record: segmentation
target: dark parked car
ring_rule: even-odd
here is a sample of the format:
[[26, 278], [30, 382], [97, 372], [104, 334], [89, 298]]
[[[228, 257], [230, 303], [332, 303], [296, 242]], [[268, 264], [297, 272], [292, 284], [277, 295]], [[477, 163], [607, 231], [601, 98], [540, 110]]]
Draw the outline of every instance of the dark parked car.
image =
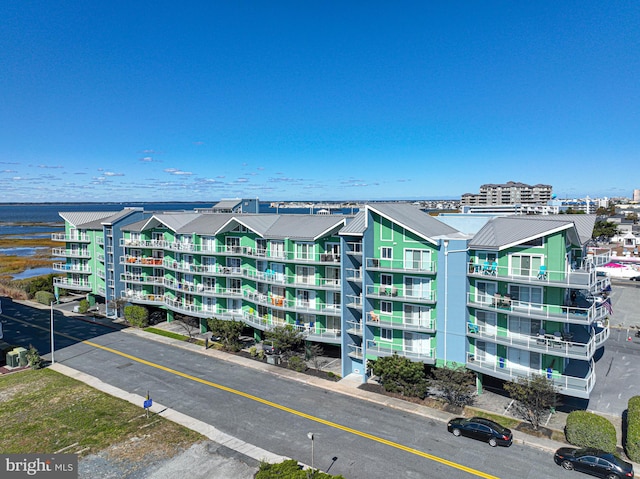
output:
[[265, 340], [262, 344], [262, 348], [265, 353], [266, 354], [270, 355], [275, 354], [279, 354], [281, 353], [280, 349], [275, 347], [274, 341], [269, 340]]
[[557, 450], [554, 455], [554, 461], [567, 470], [574, 470], [584, 472], [600, 478], [611, 479], [634, 478], [634, 473], [633, 468], [631, 464], [619, 458], [613, 454], [596, 449], [585, 448], [581, 449], [568, 447], [564, 447]]
[[471, 418], [457, 418], [453, 419], [447, 424], [447, 428], [454, 436], [458, 436], [462, 435], [483, 441], [488, 442], [490, 446], [494, 447], [498, 445], [507, 446], [511, 446], [513, 437], [510, 430], [491, 420], [479, 417], [473, 417]]
[[632, 281], [640, 281], [640, 275], [638, 276], [630, 277], [629, 279]]

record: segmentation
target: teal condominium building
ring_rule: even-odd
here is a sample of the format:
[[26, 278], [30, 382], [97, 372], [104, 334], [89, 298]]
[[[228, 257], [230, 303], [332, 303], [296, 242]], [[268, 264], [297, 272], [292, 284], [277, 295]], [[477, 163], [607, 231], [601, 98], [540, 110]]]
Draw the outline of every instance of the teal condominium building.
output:
[[117, 299], [163, 312], [169, 321], [186, 316], [197, 319], [204, 333], [207, 317], [243, 321], [257, 339], [276, 326], [289, 324], [298, 329], [309, 344], [317, 343], [340, 358], [343, 376], [356, 374], [367, 380], [367, 361], [394, 354], [435, 367], [463, 365], [477, 373], [479, 390], [486, 381], [507, 380], [541, 374], [551, 379], [561, 394], [587, 399], [596, 381], [592, 357], [609, 336], [608, 319], [610, 312], [608, 277], [597, 275], [595, 267], [609, 259], [587, 247], [596, 218], [592, 215], [520, 216], [443, 215], [435, 217], [408, 203], [370, 203], [354, 215], [264, 214], [242, 211], [233, 205], [202, 211], [152, 212], [137, 207], [110, 212], [61, 212], [66, 232], [52, 236], [63, 245], [52, 252], [64, 261], [55, 263], [55, 288], [86, 294], [90, 301], [111, 304]]

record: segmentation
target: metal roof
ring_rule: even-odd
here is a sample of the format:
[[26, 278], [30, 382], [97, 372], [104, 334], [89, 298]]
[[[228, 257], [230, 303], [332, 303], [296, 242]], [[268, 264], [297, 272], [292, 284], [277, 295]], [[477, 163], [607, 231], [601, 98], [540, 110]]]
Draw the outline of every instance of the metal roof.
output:
[[452, 227], [440, 221], [421, 210], [417, 207], [407, 203], [377, 203], [374, 205], [366, 205], [366, 210], [371, 210], [402, 226], [406, 229], [434, 243], [433, 238], [440, 236], [459, 235], [459, 231]]
[[273, 239], [283, 239], [287, 238], [295, 240], [307, 240], [312, 241], [326, 235], [336, 233], [345, 223], [345, 217], [338, 215], [313, 215], [286, 214], [278, 216], [278, 218], [264, 234], [265, 237]]
[[236, 206], [242, 202], [242, 200], [240, 199], [224, 199], [212, 206], [213, 211], [214, 210], [233, 210]]
[[339, 235], [351, 235], [362, 236], [366, 229], [366, 216], [367, 216], [365, 211], [360, 211], [353, 217], [347, 219], [347, 224], [340, 231]]
[[468, 246], [473, 249], [492, 249], [497, 250], [504, 249], [562, 230], [570, 230], [569, 235], [571, 241], [583, 245], [591, 236], [591, 231], [584, 240], [590, 222], [592, 231], [593, 224], [590, 219], [584, 218], [592, 215], [556, 215], [542, 216], [536, 215], [534, 216], [515, 216], [497, 217], [487, 223], [473, 238]]
[[[60, 212], [59, 214], [64, 220], [77, 228], [94, 229], [102, 229], [101, 222], [106, 219], [119, 213], [118, 211], [104, 212]], [[93, 227], [83, 226], [96, 222], [97, 222], [97, 226]]]

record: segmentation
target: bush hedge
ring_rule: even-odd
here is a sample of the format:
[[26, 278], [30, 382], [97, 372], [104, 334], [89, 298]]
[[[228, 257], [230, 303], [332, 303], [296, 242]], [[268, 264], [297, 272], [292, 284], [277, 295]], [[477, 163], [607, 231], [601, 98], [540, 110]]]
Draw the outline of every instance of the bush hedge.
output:
[[129, 305], [124, 308], [124, 317], [127, 322], [133, 326], [140, 328], [144, 328], [148, 326], [148, 312], [147, 308], [141, 306], [133, 305]]
[[84, 314], [88, 312], [90, 305], [88, 300], [84, 299], [79, 301], [79, 306], [78, 304], [79, 310], [78, 308], [79, 313]]
[[37, 291], [34, 297], [36, 301], [37, 302], [41, 304], [50, 305], [51, 303], [55, 301], [55, 297], [53, 293], [46, 291]]
[[[276, 464], [271, 464], [264, 462], [260, 463], [259, 471], [255, 474], [255, 479], [307, 479], [309, 476], [309, 470], [303, 470], [296, 460], [287, 460]], [[313, 474], [314, 479], [344, 479], [344, 477], [340, 475], [332, 475], [316, 470]]]
[[634, 396], [628, 400], [627, 417], [627, 424], [625, 445], [626, 453], [629, 459], [634, 462], [640, 462], [640, 396]]
[[566, 438], [569, 443], [581, 447], [591, 447], [603, 450], [610, 453], [616, 452], [617, 437], [615, 427], [608, 419], [586, 411], [573, 411], [567, 416], [565, 431]]

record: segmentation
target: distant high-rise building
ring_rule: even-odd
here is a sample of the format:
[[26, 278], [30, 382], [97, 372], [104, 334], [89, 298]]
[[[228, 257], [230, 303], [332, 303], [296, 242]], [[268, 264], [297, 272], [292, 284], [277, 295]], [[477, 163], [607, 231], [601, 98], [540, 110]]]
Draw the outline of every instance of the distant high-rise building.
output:
[[634, 189], [633, 194], [633, 201], [638, 202], [640, 202], [640, 189]]
[[529, 185], [518, 182], [510, 181], [504, 184], [487, 184], [481, 185], [479, 194], [466, 193], [461, 196], [461, 205], [487, 205], [536, 204], [545, 204], [552, 198], [552, 186], [540, 184], [534, 185]]

